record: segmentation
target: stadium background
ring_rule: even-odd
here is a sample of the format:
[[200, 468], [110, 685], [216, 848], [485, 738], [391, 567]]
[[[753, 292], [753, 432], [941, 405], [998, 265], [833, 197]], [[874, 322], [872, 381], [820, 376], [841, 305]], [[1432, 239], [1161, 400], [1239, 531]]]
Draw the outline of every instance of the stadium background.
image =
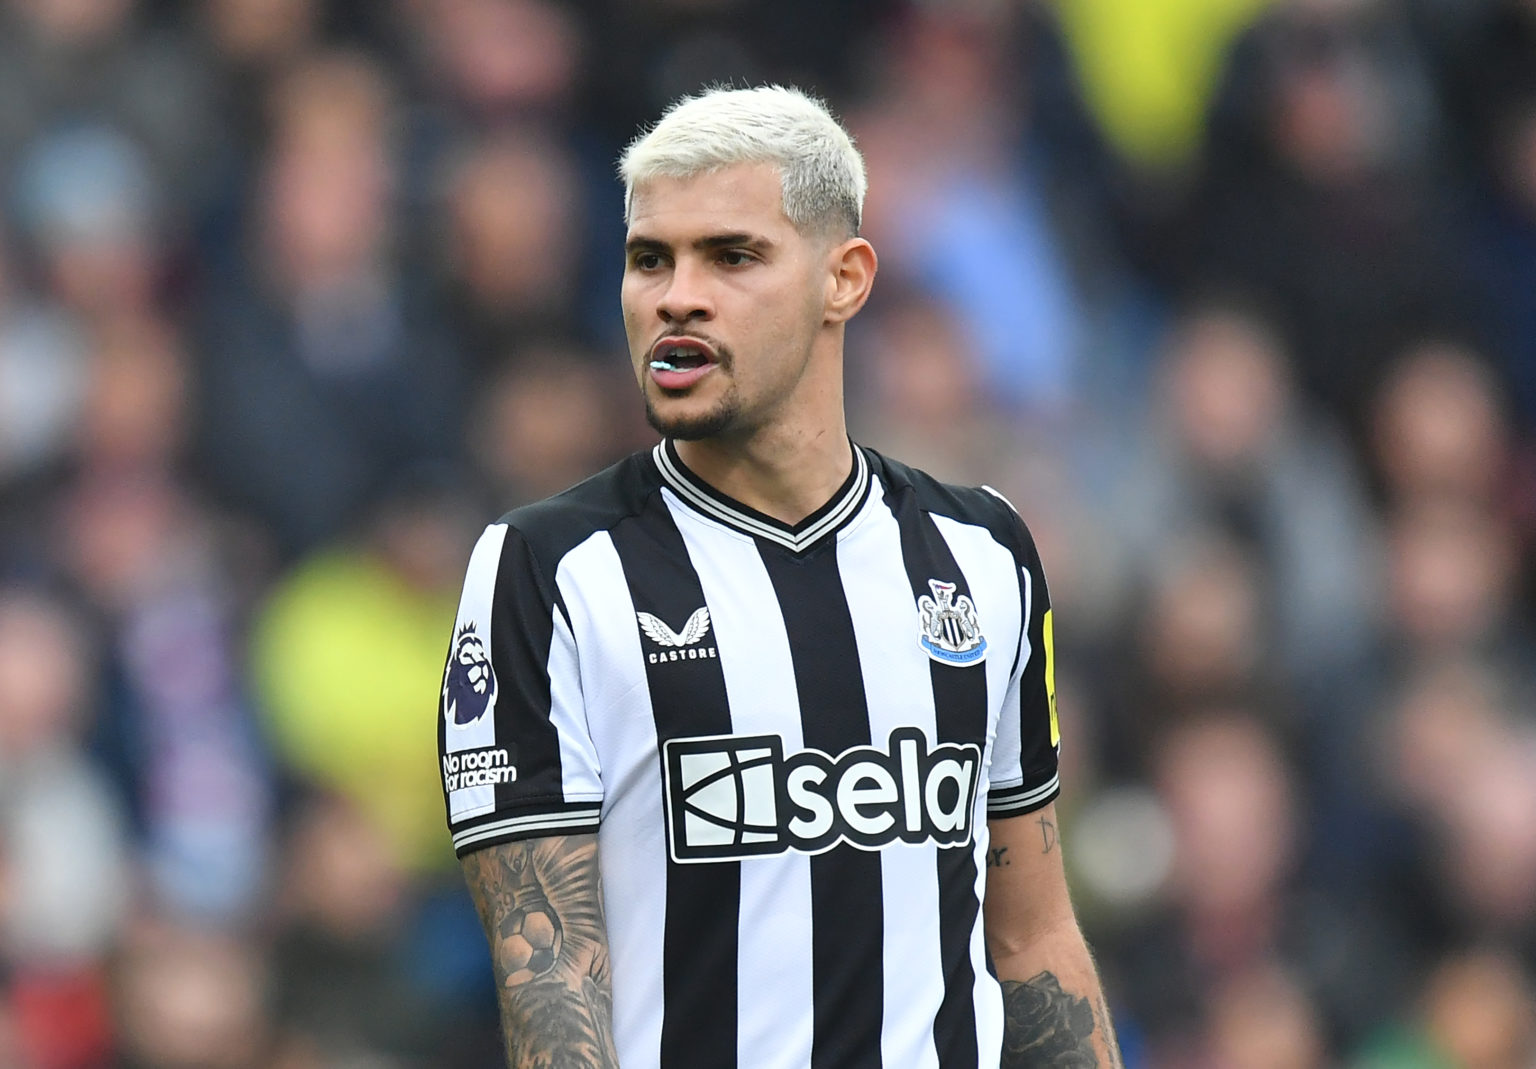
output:
[[481, 523], [648, 442], [628, 378], [616, 301], [622, 229], [613, 161], [626, 136], [676, 94], [714, 79], [792, 80], [825, 94], [855, 130], [872, 170], [866, 230], [884, 256], [876, 298], [850, 331], [850, 402], [859, 439], [955, 480], [994, 483], [1016, 500], [1040, 541], [1057, 608], [1067, 787], [1061, 805], [1079, 911], [1097, 948], [1131, 1065], [1270, 1069], [1536, 1066], [1536, 721], [1532, 567], [1536, 514], [1536, 4], [1526, 0], [842, 0], [204, 0], [5, 0], [0, 28], [0, 1065], [22, 1069], [293, 1069], [493, 1065], [497, 1041], [486, 951], [447, 848], [432, 758], [433, 713], [463, 562]]

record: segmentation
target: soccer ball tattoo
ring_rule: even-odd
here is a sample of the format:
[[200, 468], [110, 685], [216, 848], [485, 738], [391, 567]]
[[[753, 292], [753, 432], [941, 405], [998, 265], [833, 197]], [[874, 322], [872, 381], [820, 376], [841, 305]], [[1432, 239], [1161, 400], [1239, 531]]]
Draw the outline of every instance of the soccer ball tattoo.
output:
[[507, 972], [505, 984], [509, 986], [520, 984], [548, 972], [558, 959], [563, 941], [563, 930], [556, 913], [543, 894], [536, 886], [524, 885], [517, 890], [517, 907], [507, 916], [500, 929], [501, 941], [501, 960]]

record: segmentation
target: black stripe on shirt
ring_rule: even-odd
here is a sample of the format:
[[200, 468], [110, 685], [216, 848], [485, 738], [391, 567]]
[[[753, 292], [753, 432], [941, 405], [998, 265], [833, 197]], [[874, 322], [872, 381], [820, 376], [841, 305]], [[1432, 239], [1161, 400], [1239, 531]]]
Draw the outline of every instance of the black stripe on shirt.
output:
[[551, 720], [552, 701], [549, 662], [556, 612], [562, 611], [543, 581], [531, 549], [521, 530], [510, 526], [504, 539], [496, 574], [492, 608], [492, 663], [499, 689], [494, 712], [496, 745], [508, 749], [512, 766], [532, 771], [515, 782], [500, 783], [494, 788], [497, 813], [531, 797], [557, 804], [563, 799], [563, 780], [558, 732]]
[[[741, 890], [740, 861], [682, 864], [668, 857], [663, 946], [663, 1016], [660, 1050], [661, 1069], [730, 1069], [737, 1061], [738, 971], [738, 932]], [[678, 633], [697, 610], [707, 607], [702, 587], [683, 540], [660, 494], [655, 494], [640, 514], [613, 527], [611, 534], [636, 611], [650, 613]], [[659, 752], [670, 738], [731, 734], [732, 728], [724, 676], [717, 658], [652, 661], [648, 655], [646, 668]], [[635, 621], [644, 653], [663, 652]], [[714, 646], [712, 633], [699, 646]]]
[[[969, 949], [981, 907], [975, 889], [978, 873], [972, 849], [961, 847], [937, 850], [940, 927], [940, 951], [945, 991], [934, 1021], [934, 1040], [941, 1068], [976, 1067], [979, 1058], [974, 999], [975, 976]], [[928, 582], [931, 578], [956, 584], [955, 596], [971, 596], [966, 578], [930, 515], [918, 507], [913, 493], [909, 490], [887, 495], [887, 504], [897, 516], [902, 553], [914, 600], [930, 593]], [[930, 665], [936, 720], [937, 741], [985, 746], [987, 722], [987, 689], [985, 659], [964, 667], [931, 660]]]
[[[883, 1018], [883, 909], [880, 855], [844, 843], [810, 858], [814, 1024], [811, 1069], [881, 1069], [881, 1037]], [[757, 544], [776, 595], [789, 639], [805, 746], [834, 757], [853, 747], [872, 744], [858, 647], [838, 565], [835, 540], [800, 558], [765, 540]]]

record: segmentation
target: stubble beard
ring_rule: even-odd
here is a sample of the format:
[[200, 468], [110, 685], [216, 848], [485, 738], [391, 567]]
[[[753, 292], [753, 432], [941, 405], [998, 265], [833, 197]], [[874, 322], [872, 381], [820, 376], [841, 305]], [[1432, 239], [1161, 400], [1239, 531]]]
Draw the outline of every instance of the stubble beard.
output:
[[[740, 396], [733, 379], [715, 405], [705, 413], [689, 416], [663, 416], [656, 408], [653, 397], [649, 390], [642, 388], [646, 419], [650, 426], [664, 437], [685, 441], [693, 441], [717, 437], [737, 426], [741, 412]], [[729, 373], [732, 366], [732, 354], [723, 347], [717, 347], [718, 373]], [[685, 397], [686, 391], [661, 391], [666, 397]]]
[[645, 395], [645, 410], [648, 424], [661, 435], [675, 440], [692, 441], [716, 437], [723, 434], [737, 424], [740, 411], [739, 397], [733, 384], [712, 409], [701, 414], [690, 416], [665, 417], [658, 412], [649, 393]]

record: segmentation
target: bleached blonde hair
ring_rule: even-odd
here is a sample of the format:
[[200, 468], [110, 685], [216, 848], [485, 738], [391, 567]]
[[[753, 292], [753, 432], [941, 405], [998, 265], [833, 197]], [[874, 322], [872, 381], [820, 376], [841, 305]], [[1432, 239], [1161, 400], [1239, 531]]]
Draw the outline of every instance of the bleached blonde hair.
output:
[[801, 230], [843, 225], [850, 236], [858, 233], [867, 183], [865, 164], [850, 135], [821, 101], [793, 87], [772, 85], [745, 89], [713, 88], [676, 100], [653, 126], [636, 136], [622, 154], [618, 167], [625, 184], [625, 219], [629, 219], [636, 187], [655, 177], [688, 178], [739, 163], [768, 163], [777, 167], [781, 177], [782, 206], [786, 216]]

